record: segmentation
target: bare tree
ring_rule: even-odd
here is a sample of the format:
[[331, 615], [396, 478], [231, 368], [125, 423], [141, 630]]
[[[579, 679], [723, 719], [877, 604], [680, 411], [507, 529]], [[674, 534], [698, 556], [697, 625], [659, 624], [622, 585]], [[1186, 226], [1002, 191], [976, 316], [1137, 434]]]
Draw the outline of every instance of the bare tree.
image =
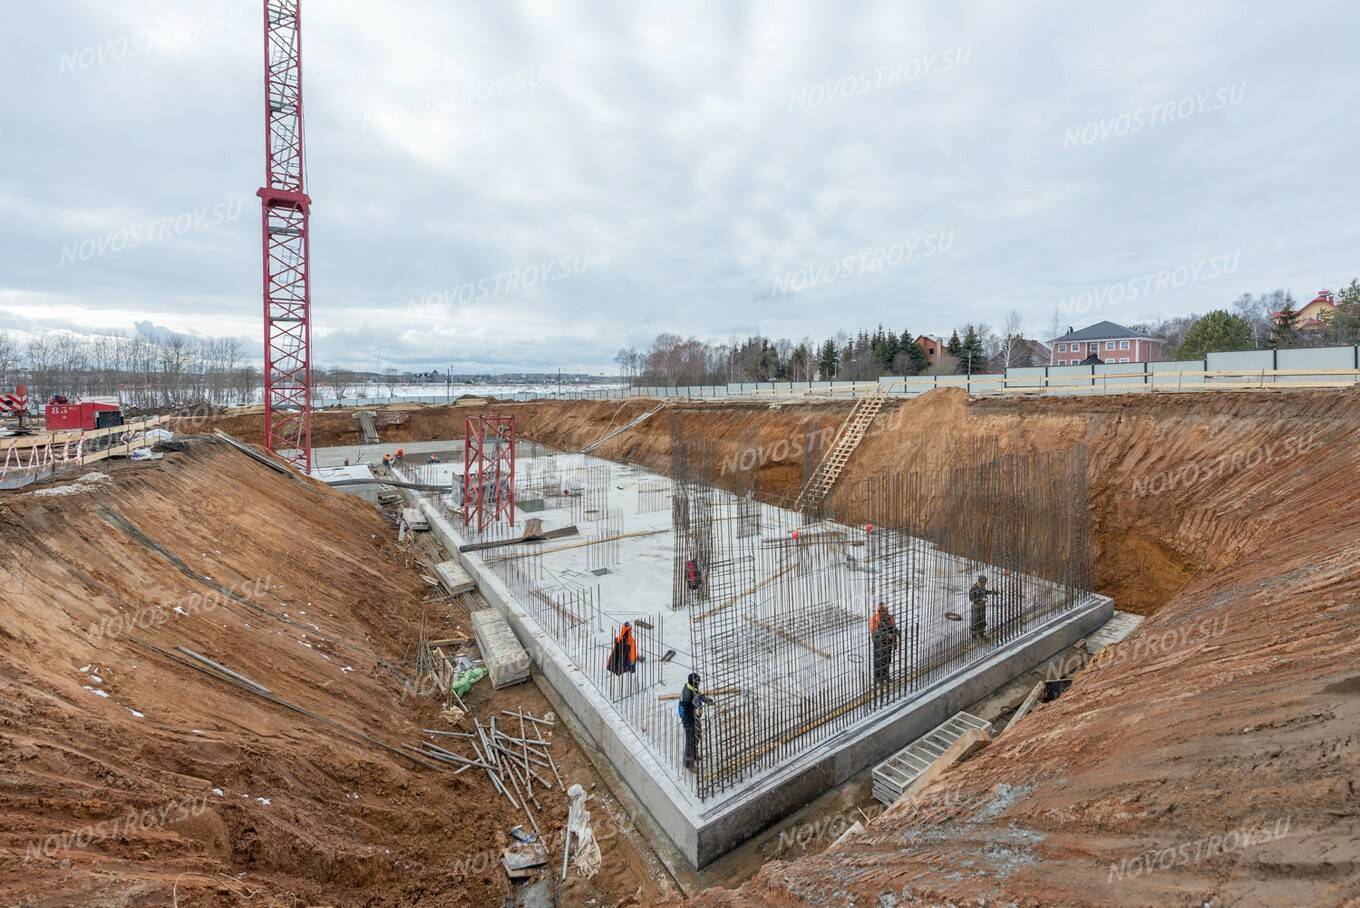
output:
[[9, 390], [19, 383], [19, 375], [20, 353], [18, 346], [6, 332], [0, 331], [0, 390]]

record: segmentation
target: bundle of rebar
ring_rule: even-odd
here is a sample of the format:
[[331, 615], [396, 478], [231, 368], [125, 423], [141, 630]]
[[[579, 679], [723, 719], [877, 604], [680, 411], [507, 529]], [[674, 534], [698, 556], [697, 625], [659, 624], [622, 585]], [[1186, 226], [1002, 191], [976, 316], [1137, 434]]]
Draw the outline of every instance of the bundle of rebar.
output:
[[[556, 722], [526, 713], [521, 709], [500, 711], [509, 718], [512, 731], [502, 730], [495, 715], [485, 723], [472, 717], [473, 732], [422, 729], [428, 737], [442, 739], [443, 744], [422, 740], [418, 747], [403, 746], [422, 757], [457, 766], [455, 776], [469, 769], [483, 769], [495, 789], [516, 809], [523, 812], [536, 833], [543, 834], [531, 805], [541, 812], [543, 807], [534, 789], [549, 790], [555, 786], [564, 792], [566, 787], [551, 752], [551, 741], [543, 735], [544, 728], [550, 733]], [[472, 749], [473, 757], [450, 749], [464, 743]]]

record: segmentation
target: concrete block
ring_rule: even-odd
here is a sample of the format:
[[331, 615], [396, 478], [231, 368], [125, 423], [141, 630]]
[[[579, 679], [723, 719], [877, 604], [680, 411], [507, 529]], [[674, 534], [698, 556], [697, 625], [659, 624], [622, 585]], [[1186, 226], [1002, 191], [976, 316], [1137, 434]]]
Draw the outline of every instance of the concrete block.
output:
[[458, 561], [450, 560], [439, 563], [435, 567], [437, 576], [442, 585], [449, 595], [453, 596], [472, 591], [476, 588], [476, 584]]
[[417, 507], [404, 507], [402, 510], [402, 519], [409, 528], [414, 531], [427, 531], [429, 528], [429, 524], [423, 512]]
[[492, 607], [473, 612], [471, 617], [474, 633], [493, 687], [497, 689], [529, 679], [530, 656], [521, 645], [504, 617]]

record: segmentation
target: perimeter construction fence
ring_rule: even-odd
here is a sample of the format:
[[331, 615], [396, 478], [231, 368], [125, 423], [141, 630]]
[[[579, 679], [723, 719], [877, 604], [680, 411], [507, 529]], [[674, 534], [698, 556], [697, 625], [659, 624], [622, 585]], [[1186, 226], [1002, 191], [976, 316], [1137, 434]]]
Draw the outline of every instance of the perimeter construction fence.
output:
[[62, 430], [29, 435], [0, 437], [0, 489], [18, 488], [43, 479], [77, 471], [96, 462], [112, 457], [130, 457], [134, 451], [154, 445], [158, 439], [155, 434], [148, 435], [149, 431], [174, 422], [169, 417], [156, 416], [130, 421], [122, 425], [92, 430]]
[[[521, 401], [552, 399], [575, 400], [609, 400], [635, 398], [702, 400], [739, 399], [822, 399], [853, 398], [878, 393], [911, 398], [940, 388], [959, 388], [972, 396], [1079, 396], [1113, 394], [1239, 390], [1294, 390], [1312, 388], [1344, 388], [1360, 384], [1360, 346], [1346, 346], [1210, 353], [1200, 360], [1088, 365], [1016, 367], [1001, 373], [958, 375], [884, 376], [876, 380], [858, 381], [752, 382], [721, 385], [624, 387], [594, 391], [522, 392], [508, 398]], [[444, 402], [442, 398], [431, 398], [428, 402]]]

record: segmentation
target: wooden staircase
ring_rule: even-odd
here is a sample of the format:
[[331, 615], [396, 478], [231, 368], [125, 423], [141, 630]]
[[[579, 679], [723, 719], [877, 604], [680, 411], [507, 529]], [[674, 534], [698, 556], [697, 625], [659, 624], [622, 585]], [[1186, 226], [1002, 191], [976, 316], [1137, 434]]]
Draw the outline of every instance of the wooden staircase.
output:
[[359, 411], [355, 415], [360, 427], [361, 434], [364, 444], [368, 445], [380, 443], [380, 441], [375, 423], [374, 414], [372, 411]]
[[872, 394], [858, 399], [853, 409], [838, 431], [829, 451], [818, 465], [796, 501], [795, 509], [801, 511], [816, 510], [831, 491], [852, 455], [867, 432], [869, 427], [888, 400], [888, 396], [881, 389]]

